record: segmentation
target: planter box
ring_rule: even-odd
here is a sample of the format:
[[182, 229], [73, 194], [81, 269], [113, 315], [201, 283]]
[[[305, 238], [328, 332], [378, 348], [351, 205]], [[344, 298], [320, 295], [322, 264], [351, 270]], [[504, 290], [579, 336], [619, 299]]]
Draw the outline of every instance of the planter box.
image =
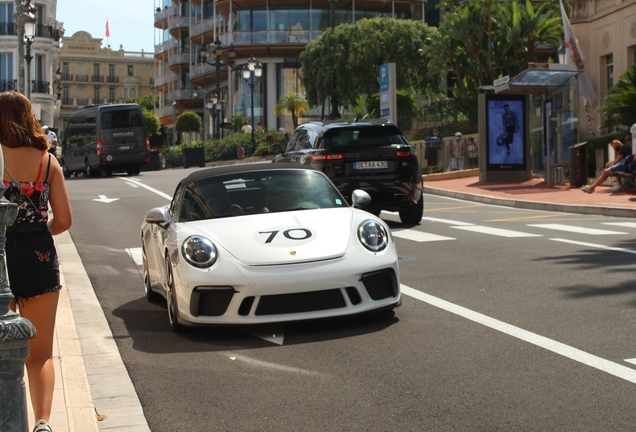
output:
[[184, 168], [188, 168], [191, 166], [205, 167], [205, 162], [204, 147], [197, 147], [195, 148], [182, 148], [182, 159]]
[[161, 153], [159, 152], [154, 151], [149, 153], [149, 160], [143, 167], [142, 165], [141, 171], [156, 171], [161, 169], [162, 168], [161, 161]]

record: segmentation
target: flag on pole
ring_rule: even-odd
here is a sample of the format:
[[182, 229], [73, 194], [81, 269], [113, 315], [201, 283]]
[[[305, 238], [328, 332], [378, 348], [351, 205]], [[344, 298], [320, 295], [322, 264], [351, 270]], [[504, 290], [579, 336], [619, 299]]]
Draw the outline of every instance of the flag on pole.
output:
[[106, 38], [110, 38], [110, 34], [109, 27], [108, 18], [106, 22], [105, 32], [105, 36]]
[[580, 96], [584, 98], [588, 104], [592, 105], [596, 101], [597, 96], [584, 67], [584, 56], [577, 39], [576, 39], [563, 5], [562, 0], [559, 0], [564, 30], [564, 43], [566, 51], [566, 64], [575, 64], [577, 69], [581, 72], [578, 77], [579, 89]]

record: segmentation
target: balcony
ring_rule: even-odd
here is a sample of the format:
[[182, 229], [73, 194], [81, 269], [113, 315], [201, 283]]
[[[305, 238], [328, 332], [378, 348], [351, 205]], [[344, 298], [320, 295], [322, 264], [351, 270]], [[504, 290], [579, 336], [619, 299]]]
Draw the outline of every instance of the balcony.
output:
[[0, 22], [0, 36], [9, 36], [16, 35], [15, 26], [14, 22]]
[[123, 77], [122, 78], [122, 84], [139, 86], [141, 83], [141, 78], [138, 76], [125, 76]]
[[[214, 35], [215, 21], [213, 17], [210, 17], [199, 22], [192, 24], [190, 31], [190, 37], [195, 44], [202, 45], [211, 43], [214, 39]], [[216, 15], [216, 25], [217, 33], [226, 33], [228, 24], [222, 15]], [[204, 40], [200, 40], [202, 36]]]
[[189, 33], [189, 28], [191, 17], [184, 16], [182, 17], [174, 17], [169, 19], [168, 24], [168, 28], [170, 33], [173, 37], [178, 38], [182, 34], [187, 36]]
[[183, 53], [179, 54], [174, 54], [168, 57], [168, 63], [171, 71], [176, 72], [174, 73], [179, 73], [184, 70], [187, 71], [189, 70], [190, 64], [194, 54], [192, 53]]
[[61, 78], [62, 81], [73, 81], [73, 74], [67, 73], [62, 73]]
[[38, 24], [36, 28], [36, 32], [35, 36], [40, 37], [49, 38], [58, 41], [62, 38], [64, 32], [52, 26]]
[[165, 106], [160, 108], [155, 108], [155, 114], [160, 118], [160, 123], [164, 125], [173, 122], [173, 114], [176, 119], [176, 115], [180, 114], [180, 111], [176, 110], [176, 106], [174, 109], [170, 104], [169, 106]]
[[177, 85], [170, 85], [178, 82], [178, 76], [172, 72], [168, 72], [168, 73], [158, 76], [155, 81], [155, 88], [158, 92], [162, 92], [166, 91], [170, 87], [174, 87]]
[[17, 89], [17, 80], [0, 80], [0, 92], [15, 90]]
[[79, 82], [89, 82], [89, 76], [87, 75], [82, 74], [78, 74], [77, 76], [76, 74], [76, 81]]
[[91, 78], [91, 82], [104, 82], [104, 76], [100, 75], [92, 75]]
[[170, 39], [162, 43], [155, 46], [155, 59], [163, 61], [167, 58], [171, 51], [178, 49], [178, 40], [173, 38]]
[[168, 20], [174, 16], [178, 15], [178, 7], [175, 5], [156, 11], [154, 18], [154, 25], [156, 28], [165, 29], [168, 27]]
[[31, 92], [33, 93], [50, 94], [50, 83], [45, 81], [34, 80], [32, 81], [32, 85]]
[[[216, 78], [216, 70], [215, 66], [204, 63], [199, 63], [191, 66], [190, 71], [190, 81], [193, 85], [202, 86], [215, 82]], [[227, 79], [228, 71], [228, 66], [224, 64], [221, 67], [219, 73], [220, 79]]]
[[325, 31], [321, 30], [315, 30], [291, 29], [281, 30], [247, 31], [237, 31], [230, 33], [219, 34], [219, 38], [223, 46], [228, 46], [232, 40], [236, 51], [236, 56], [249, 58], [251, 56], [296, 55], [300, 53], [308, 43], [318, 38]]
[[119, 77], [117, 76], [107, 76], [106, 78], [106, 82], [109, 83], [119, 83]]

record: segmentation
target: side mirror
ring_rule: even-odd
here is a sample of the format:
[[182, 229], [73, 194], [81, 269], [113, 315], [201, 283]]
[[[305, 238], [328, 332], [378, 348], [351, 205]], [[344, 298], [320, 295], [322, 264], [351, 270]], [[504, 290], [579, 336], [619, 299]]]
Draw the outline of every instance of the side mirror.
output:
[[160, 207], [158, 208], [154, 208], [148, 211], [144, 217], [145, 222], [152, 224], [157, 224], [159, 225], [167, 223], [166, 211], [166, 207]]
[[276, 154], [280, 153], [280, 145], [278, 144], [273, 144], [268, 147], [268, 152], [271, 154]]
[[357, 189], [353, 191], [352, 195], [352, 199], [353, 207], [358, 208], [363, 206], [367, 204], [371, 201], [371, 198], [369, 194], [363, 190]]

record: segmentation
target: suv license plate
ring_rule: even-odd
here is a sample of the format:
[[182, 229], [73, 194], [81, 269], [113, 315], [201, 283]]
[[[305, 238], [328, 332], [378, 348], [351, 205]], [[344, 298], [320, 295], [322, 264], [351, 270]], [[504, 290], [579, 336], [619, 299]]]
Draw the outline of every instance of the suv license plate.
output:
[[129, 150], [131, 146], [127, 145], [120, 145], [122, 146], [118, 146], [118, 150]]
[[354, 165], [354, 169], [358, 170], [367, 169], [387, 169], [388, 167], [388, 162], [386, 161], [370, 161], [366, 162], [355, 162]]

